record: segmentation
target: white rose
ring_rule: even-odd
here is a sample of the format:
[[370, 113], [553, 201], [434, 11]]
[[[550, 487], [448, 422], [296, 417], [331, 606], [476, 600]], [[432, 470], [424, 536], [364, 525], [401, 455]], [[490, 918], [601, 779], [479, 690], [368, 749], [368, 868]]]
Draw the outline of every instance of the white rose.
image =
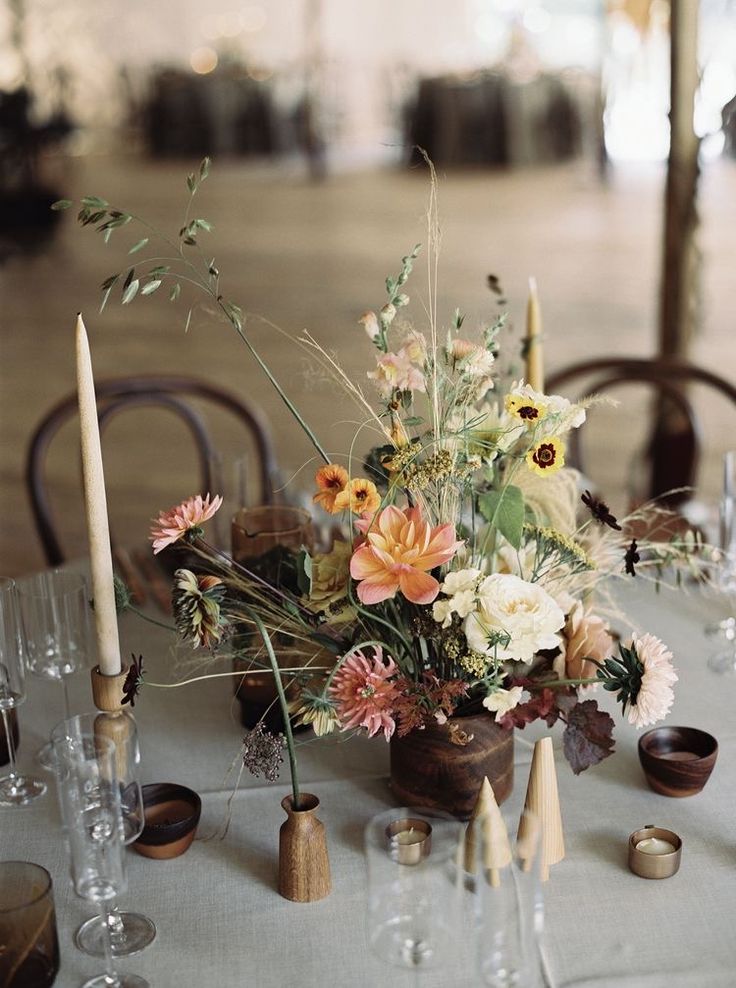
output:
[[[530, 663], [538, 650], [556, 648], [561, 640], [557, 633], [565, 623], [564, 613], [551, 596], [538, 584], [529, 583], [512, 574], [495, 573], [482, 580], [478, 591], [479, 605], [477, 611], [466, 618], [463, 631], [471, 648], [484, 654], [495, 655], [502, 660], [513, 660]], [[489, 645], [489, 634], [504, 633], [511, 637], [508, 647]]]
[[520, 686], [516, 686], [509, 689], [499, 689], [485, 697], [481, 704], [488, 710], [496, 713], [495, 719], [498, 720], [506, 713], [516, 707], [520, 701], [524, 688]]

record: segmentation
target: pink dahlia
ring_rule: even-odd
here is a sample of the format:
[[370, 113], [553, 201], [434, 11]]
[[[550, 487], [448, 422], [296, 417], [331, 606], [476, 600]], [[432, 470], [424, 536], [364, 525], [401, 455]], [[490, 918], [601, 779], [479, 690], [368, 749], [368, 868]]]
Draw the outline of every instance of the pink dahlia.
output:
[[399, 670], [390, 655], [384, 660], [382, 646], [374, 646], [373, 657], [369, 659], [362, 651], [357, 650], [344, 660], [335, 676], [329, 691], [335, 702], [342, 730], [363, 726], [371, 737], [382, 730], [388, 742], [396, 727], [392, 714], [394, 703], [399, 693], [391, 679]]
[[215, 514], [222, 504], [222, 497], [216, 494], [211, 501], [209, 492], [204, 498], [200, 495], [193, 496], [182, 503], [160, 514], [155, 521], [150, 535], [153, 545], [154, 554], [158, 553], [168, 546], [180, 540], [191, 531], [198, 528]]
[[672, 665], [673, 655], [662, 642], [653, 635], [646, 634], [639, 638], [632, 638], [632, 646], [642, 667], [641, 682], [638, 693], [632, 700], [628, 713], [628, 721], [639, 729], [664, 718], [671, 708], [674, 698], [673, 683], [677, 681], [678, 677]]
[[448, 524], [433, 527], [423, 520], [419, 508], [400, 509], [394, 506], [388, 506], [380, 512], [370, 528], [366, 530], [363, 521], [357, 524], [367, 537], [352, 556], [350, 570], [352, 577], [358, 581], [357, 592], [360, 602], [371, 605], [394, 596], [399, 589], [408, 600], [420, 605], [433, 602], [439, 591], [439, 583], [428, 571], [450, 560], [463, 543], [456, 540], [454, 525]]

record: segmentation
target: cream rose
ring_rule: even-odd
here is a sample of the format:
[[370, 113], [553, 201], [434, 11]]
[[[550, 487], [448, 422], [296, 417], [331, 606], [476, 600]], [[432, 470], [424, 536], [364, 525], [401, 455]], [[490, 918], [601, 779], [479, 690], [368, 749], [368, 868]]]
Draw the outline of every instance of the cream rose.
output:
[[[478, 610], [467, 617], [464, 624], [464, 632], [471, 648], [484, 654], [494, 655], [503, 660], [513, 660], [530, 663], [538, 650], [556, 648], [560, 643], [560, 637], [557, 633], [565, 623], [564, 613], [551, 596], [538, 584], [529, 583], [512, 574], [497, 573], [487, 577], [481, 582], [478, 592]], [[500, 644], [494, 647], [488, 639], [496, 633], [510, 636], [508, 647]]]

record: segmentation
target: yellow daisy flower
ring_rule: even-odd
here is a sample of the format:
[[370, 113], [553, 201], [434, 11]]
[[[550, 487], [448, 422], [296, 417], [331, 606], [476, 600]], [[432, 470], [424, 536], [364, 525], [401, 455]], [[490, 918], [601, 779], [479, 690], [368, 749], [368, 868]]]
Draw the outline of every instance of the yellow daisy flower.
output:
[[532, 427], [546, 417], [549, 405], [546, 396], [533, 390], [530, 386], [526, 385], [510, 392], [506, 397], [504, 402], [506, 413]]
[[565, 444], [556, 437], [546, 437], [538, 442], [535, 446], [530, 449], [526, 455], [526, 461], [529, 468], [538, 475], [547, 477], [557, 472], [564, 464]]

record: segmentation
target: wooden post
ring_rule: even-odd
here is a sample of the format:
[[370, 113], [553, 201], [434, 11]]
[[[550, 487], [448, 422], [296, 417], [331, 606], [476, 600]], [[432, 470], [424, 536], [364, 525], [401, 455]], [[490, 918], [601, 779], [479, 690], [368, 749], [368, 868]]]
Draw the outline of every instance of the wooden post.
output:
[[699, 83], [699, 74], [697, 57], [698, 39], [699, 0], [671, 0], [671, 56], [670, 111], [671, 135], [665, 197], [664, 240], [659, 336], [660, 355], [667, 357], [685, 357], [698, 317], [699, 259], [695, 238], [698, 222], [696, 201], [699, 172], [698, 162], [699, 140], [694, 131], [694, 102]]
[[[659, 353], [663, 358], [686, 359], [700, 316], [700, 256], [696, 239], [698, 224], [697, 203], [699, 139], [694, 132], [694, 101], [699, 84], [698, 55], [699, 0], [671, 0], [671, 47], [670, 116], [671, 132], [665, 196], [661, 292], [659, 318]], [[688, 482], [678, 466], [690, 453], [683, 445], [689, 432], [681, 410], [664, 396], [657, 401], [654, 432], [650, 440], [649, 457], [651, 464], [650, 495], [657, 496]], [[683, 499], [682, 495], [671, 499], [672, 505]]]

